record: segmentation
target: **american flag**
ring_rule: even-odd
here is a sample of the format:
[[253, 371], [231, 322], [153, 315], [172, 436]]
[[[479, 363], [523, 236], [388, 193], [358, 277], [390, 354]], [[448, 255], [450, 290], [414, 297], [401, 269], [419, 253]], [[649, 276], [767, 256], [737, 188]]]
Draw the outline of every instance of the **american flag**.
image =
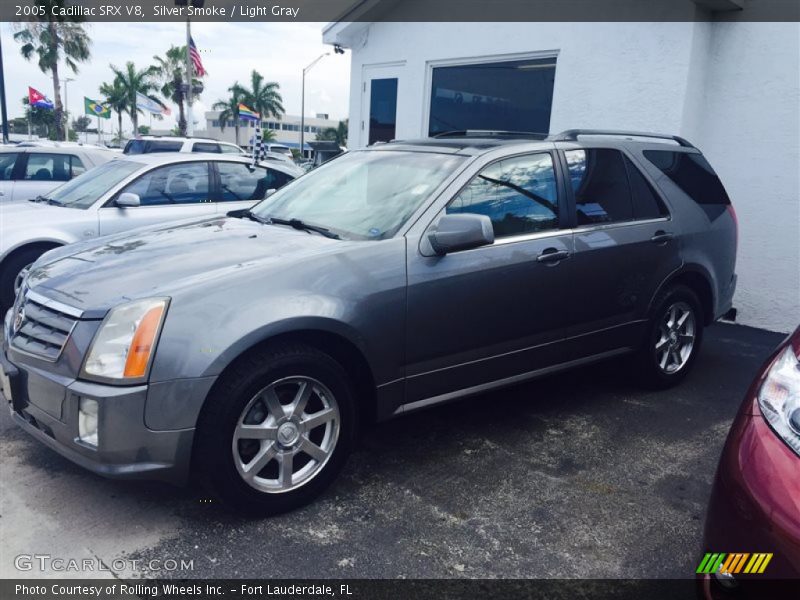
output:
[[194, 68], [196, 75], [200, 77], [205, 76], [207, 73], [203, 66], [199, 52], [194, 42], [193, 38], [190, 37], [189, 52]]

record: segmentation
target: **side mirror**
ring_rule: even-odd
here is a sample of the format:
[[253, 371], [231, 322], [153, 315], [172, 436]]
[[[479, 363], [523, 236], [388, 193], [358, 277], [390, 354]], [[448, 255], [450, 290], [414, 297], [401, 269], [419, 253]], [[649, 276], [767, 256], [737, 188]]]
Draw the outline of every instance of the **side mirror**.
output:
[[444, 214], [429, 232], [427, 238], [434, 252], [438, 255], [490, 245], [494, 242], [494, 234], [491, 221], [488, 216], [475, 214]]
[[119, 195], [115, 202], [117, 206], [122, 208], [129, 207], [137, 207], [141, 204], [139, 195], [134, 193], [128, 192], [124, 192]]

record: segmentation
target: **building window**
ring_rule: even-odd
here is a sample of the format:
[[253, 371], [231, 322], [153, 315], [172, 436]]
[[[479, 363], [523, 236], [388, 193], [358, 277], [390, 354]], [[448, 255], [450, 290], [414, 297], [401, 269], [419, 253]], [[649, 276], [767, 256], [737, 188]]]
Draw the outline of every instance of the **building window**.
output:
[[212, 120], [212, 127], [218, 128], [220, 125], [220, 121], [218, 120]]
[[449, 131], [474, 129], [516, 131], [543, 133], [549, 132], [556, 62], [554, 58], [536, 59], [439, 67], [433, 68], [429, 129], [429, 136]]

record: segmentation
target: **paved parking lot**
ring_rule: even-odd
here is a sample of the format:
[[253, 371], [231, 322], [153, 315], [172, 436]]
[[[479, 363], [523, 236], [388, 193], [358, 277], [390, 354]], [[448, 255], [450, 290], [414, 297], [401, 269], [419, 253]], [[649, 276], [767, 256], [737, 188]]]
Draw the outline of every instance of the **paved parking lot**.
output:
[[0, 411], [0, 451], [2, 554], [0, 577], [27, 576], [13, 569], [15, 555], [41, 553], [68, 558], [94, 557], [109, 565], [117, 558], [194, 560], [194, 570], [171, 573], [183, 577], [550, 577], [687, 577], [693, 574], [713, 472], [728, 428], [750, 380], [783, 335], [724, 324], [710, 328], [695, 370], [682, 386], [667, 392], [643, 392], [627, 381], [624, 362], [607, 363], [407, 416], [371, 429], [336, 484], [312, 506], [273, 519], [247, 520], [231, 516], [198, 491], [157, 484], [107, 481], [77, 468], [14, 427], [6, 410]]

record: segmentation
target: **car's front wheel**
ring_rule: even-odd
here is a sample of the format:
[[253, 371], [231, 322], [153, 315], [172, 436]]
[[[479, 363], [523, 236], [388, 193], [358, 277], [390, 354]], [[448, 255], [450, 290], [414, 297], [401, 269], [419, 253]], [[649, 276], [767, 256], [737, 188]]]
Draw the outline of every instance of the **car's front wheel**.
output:
[[645, 340], [637, 355], [640, 377], [646, 385], [658, 388], [666, 388], [677, 384], [685, 378], [695, 361], [701, 345], [703, 330], [703, 316], [700, 303], [695, 293], [688, 286], [676, 285], [661, 293], [655, 301]]
[[275, 514], [301, 506], [319, 495], [338, 475], [352, 447], [356, 425], [356, 414], [352, 389], [344, 369], [330, 356], [306, 345], [286, 344], [258, 352], [246, 357], [226, 372], [209, 397], [198, 422], [193, 462], [202, 481], [223, 501], [241, 511], [261, 515]]

